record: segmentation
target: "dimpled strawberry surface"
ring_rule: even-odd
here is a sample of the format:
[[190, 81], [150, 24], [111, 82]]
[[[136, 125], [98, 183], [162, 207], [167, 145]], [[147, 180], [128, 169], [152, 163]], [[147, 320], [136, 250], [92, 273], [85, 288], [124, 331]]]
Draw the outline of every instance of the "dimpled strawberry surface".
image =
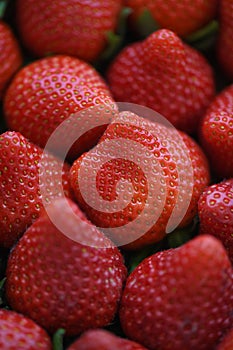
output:
[[233, 57], [233, 0], [43, 0], [0, 0], [0, 290], [0, 350], [233, 350], [233, 344]]

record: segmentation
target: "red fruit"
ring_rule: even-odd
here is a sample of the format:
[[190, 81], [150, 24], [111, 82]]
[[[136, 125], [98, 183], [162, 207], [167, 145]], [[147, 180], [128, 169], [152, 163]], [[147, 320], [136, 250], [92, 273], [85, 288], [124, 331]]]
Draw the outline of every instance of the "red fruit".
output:
[[70, 350], [120, 350], [147, 350], [143, 346], [129, 340], [118, 337], [111, 333], [101, 329], [96, 330], [90, 330], [85, 333], [67, 349]]
[[9, 27], [4, 22], [0, 21], [0, 63], [1, 61], [0, 69], [0, 99], [1, 99], [4, 91], [9, 81], [13, 75], [15, 73], [22, 63], [22, 59], [18, 44]]
[[198, 205], [200, 222], [200, 233], [206, 233], [211, 234], [221, 240], [225, 247], [233, 264], [233, 179], [229, 179], [229, 180], [213, 185], [207, 188], [200, 197]]
[[219, 11], [220, 17], [220, 31], [218, 40], [217, 51], [218, 58], [220, 63], [227, 74], [233, 80], [233, 49], [232, 45], [233, 29], [233, 0], [222, 0], [218, 3], [220, 3], [220, 7]]
[[121, 8], [121, 0], [99, 0], [95, 1], [89, 0], [81, 1], [71, 0], [67, 1], [59, 0], [53, 3], [49, 0], [45, 0], [39, 3], [35, 6], [34, 0], [17, 0], [17, 8], [18, 26], [23, 41], [27, 48], [37, 56], [43, 56], [52, 53], [57, 53], [77, 56], [86, 61], [93, 61], [100, 55], [106, 46], [107, 42], [107, 33], [116, 29], [118, 18]]
[[233, 84], [221, 92], [215, 99], [210, 106], [200, 125], [200, 141], [210, 161], [212, 168], [217, 175], [221, 177], [233, 177]]
[[205, 157], [200, 149], [190, 137], [158, 123], [153, 123], [130, 112], [124, 112], [107, 127], [100, 141], [96, 147], [75, 161], [70, 172], [71, 185], [78, 203], [93, 223], [102, 228], [107, 228], [106, 234], [110, 234], [111, 238], [118, 244], [130, 249], [140, 248], [145, 245], [159, 241], [169, 232], [179, 225], [182, 220], [182, 225], [190, 223], [197, 211], [197, 201], [204, 188], [208, 184], [209, 178], [208, 166]]
[[166, 28], [171, 30], [175, 32], [180, 36], [186, 36], [201, 28], [214, 18], [217, 11], [217, 0], [180, 0], [182, 1], [170, 0], [165, 1], [163, 0], [125, 0], [125, 4], [133, 9], [132, 20], [137, 23], [138, 20], [145, 10], [149, 10], [152, 17], [161, 28]]
[[178, 248], [160, 252], [144, 260], [132, 273], [128, 278], [122, 299], [120, 311], [121, 324], [126, 335], [130, 338], [142, 344], [152, 350], [157, 349], [166, 350], [170, 349], [179, 350], [206, 350], [213, 349], [226, 330], [232, 323], [232, 313], [233, 309], [232, 290], [233, 285], [232, 268], [225, 250], [220, 242], [212, 236], [204, 235], [198, 237]]
[[[40, 214], [43, 207], [42, 200], [42, 194], [45, 195], [44, 201], [48, 203], [52, 200], [62, 195], [60, 188], [63, 188], [65, 196], [71, 196], [71, 191], [68, 176], [69, 166], [65, 165], [62, 172], [58, 172], [60, 161], [49, 153], [45, 153], [42, 159], [43, 150], [27, 141], [20, 133], [7, 131], [0, 136], [0, 163], [1, 167], [0, 174], [0, 246], [6, 247], [10, 248], [16, 241]], [[40, 172], [41, 178], [38, 177]]]
[[12, 311], [1, 309], [0, 312], [0, 348], [6, 350], [14, 350], [18, 349], [29, 350], [52, 350], [52, 345], [49, 337], [46, 332], [31, 320], [27, 318], [22, 315]]
[[[100, 76], [90, 65], [75, 58], [64, 56], [54, 56], [39, 60], [34, 62], [22, 69], [16, 76], [12, 82], [6, 94], [4, 102], [4, 107], [7, 124], [12, 129], [20, 132], [32, 142], [43, 148], [55, 129], [65, 120], [72, 116], [73, 118], [70, 128], [65, 135], [61, 135], [55, 148], [57, 152], [67, 140], [67, 135], [73, 132], [75, 121], [78, 125], [74, 132], [80, 129], [88, 123], [90, 131], [96, 122], [97, 116], [92, 116], [88, 119], [87, 115], [80, 119], [80, 114], [75, 118], [76, 114], [86, 108], [96, 106], [106, 105], [108, 106], [113, 103], [106, 85]], [[95, 144], [106, 126], [106, 117], [100, 127], [89, 132], [88, 137], [81, 138], [76, 145], [74, 152], [77, 152], [76, 157], [84, 151], [87, 150]]]
[[116, 312], [121, 293], [123, 281], [126, 275], [126, 269], [124, 265], [122, 256], [118, 250], [107, 238], [85, 219], [78, 207], [74, 203], [69, 203], [63, 198], [52, 203], [48, 212], [53, 221], [51, 221], [45, 212], [27, 231], [10, 254], [7, 267], [6, 296], [9, 303], [13, 309], [26, 315], [50, 332], [54, 332], [59, 328], [64, 328], [67, 335], [76, 335], [90, 328], [102, 327], [111, 322]]
[[218, 346], [216, 350], [232, 350], [233, 348], [233, 328], [231, 331], [227, 333], [227, 334]]
[[108, 74], [108, 78], [111, 89], [116, 100], [121, 102], [125, 101], [147, 106], [162, 114], [165, 117], [176, 127], [189, 133], [194, 133], [200, 120], [213, 97], [215, 92], [213, 74], [212, 69], [203, 56], [198, 52], [185, 44], [171, 31], [164, 29], [155, 32], [142, 42], [133, 44], [125, 48], [116, 58], [110, 67]]

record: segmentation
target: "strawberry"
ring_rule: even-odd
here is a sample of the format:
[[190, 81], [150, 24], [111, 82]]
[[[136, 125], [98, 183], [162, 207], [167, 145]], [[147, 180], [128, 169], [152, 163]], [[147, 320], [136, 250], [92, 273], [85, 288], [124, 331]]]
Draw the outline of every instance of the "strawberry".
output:
[[76, 341], [67, 349], [70, 350], [100, 350], [98, 349], [105, 350], [146, 350], [143, 346], [127, 339], [120, 338], [109, 332], [101, 329], [95, 330], [90, 330], [86, 332]]
[[220, 64], [224, 70], [231, 80], [233, 79], [233, 50], [232, 46], [233, 28], [233, 0], [221, 0], [220, 3], [219, 15], [220, 19], [219, 18], [220, 24], [220, 31], [217, 46], [217, 54]]
[[198, 209], [200, 221], [200, 233], [206, 233], [211, 234], [221, 240], [225, 247], [228, 252], [230, 258], [233, 264], [233, 196], [233, 179], [229, 179], [217, 184], [215, 184], [207, 188], [200, 197], [198, 205]]
[[17, 0], [17, 9], [18, 27], [23, 41], [26, 47], [37, 56], [43, 56], [52, 53], [66, 54], [78, 57], [86, 61], [92, 61], [98, 58], [106, 46], [107, 42], [107, 32], [115, 31], [117, 24], [118, 18], [121, 8], [121, 0], [95, 0], [81, 1], [71, 0], [67, 1], [59, 0], [53, 3], [49, 0], [45, 0], [35, 6], [34, 0]]
[[[20, 133], [7, 131], [0, 136], [0, 163], [1, 167], [0, 176], [0, 246], [6, 247], [10, 248], [16, 241], [40, 214], [42, 207], [42, 193], [45, 197], [44, 200], [48, 202], [62, 195], [60, 188], [63, 184], [64, 195], [71, 196], [71, 192], [68, 177], [69, 166], [65, 165], [61, 174], [59, 170], [60, 161], [50, 154], [45, 154], [42, 159], [43, 152], [39, 147], [32, 144], [25, 139]], [[43, 178], [43, 182], [39, 183], [39, 173]]]
[[59, 328], [64, 328], [67, 335], [76, 335], [90, 328], [106, 326], [113, 318], [116, 312], [121, 293], [123, 281], [126, 275], [126, 269], [124, 265], [122, 256], [118, 250], [106, 237], [87, 221], [77, 206], [71, 202], [67, 203], [66, 199], [60, 199], [53, 202], [41, 216], [27, 231], [11, 252], [8, 262], [6, 274], [6, 298], [13, 309], [26, 315], [50, 332], [54, 332]]
[[173, 0], [169, 0], [165, 1], [161, 0], [125, 0], [125, 5], [131, 7], [133, 11], [132, 20], [137, 27], [137, 22], [146, 10], [150, 11], [150, 14], [159, 27], [169, 29], [175, 32], [180, 36], [186, 36], [200, 29], [215, 17], [217, 10], [217, 0], [197, 0], [193, 1], [189, 0], [183, 0], [179, 1]]
[[215, 91], [213, 75], [212, 69], [205, 59], [199, 52], [183, 43], [174, 33], [166, 29], [155, 32], [143, 41], [128, 46], [117, 56], [111, 65], [108, 72], [108, 79], [110, 87], [116, 100], [121, 101], [131, 102], [149, 107], [160, 113], [170, 121], [175, 127], [188, 133], [192, 133], [196, 131], [199, 121], [214, 96]]
[[[44, 148], [50, 136], [57, 127], [65, 120], [79, 112], [85, 108], [101, 105], [108, 105], [113, 103], [106, 85], [101, 77], [90, 65], [75, 58], [67, 56], [55, 56], [36, 61], [23, 68], [16, 76], [12, 82], [6, 94], [4, 102], [4, 108], [6, 120], [9, 128], [20, 132], [32, 142]], [[100, 136], [104, 129], [103, 125], [91, 132], [89, 132], [88, 137], [81, 138], [73, 151], [76, 156], [86, 150], [93, 146]], [[78, 124], [77, 129], [81, 129], [82, 126], [89, 122], [89, 129], [91, 129], [97, 118], [93, 116], [88, 121], [86, 116], [79, 120], [80, 114], [73, 120]], [[73, 122], [66, 134], [62, 136], [55, 148], [57, 152], [63, 147], [63, 143], [67, 140], [67, 135], [71, 133], [75, 123]], [[106, 125], [106, 120], [102, 123]]]
[[232, 323], [232, 315], [233, 307], [232, 290], [233, 284], [231, 264], [221, 243], [212, 236], [204, 235], [196, 238], [178, 248], [160, 252], [144, 260], [129, 276], [123, 293], [120, 310], [120, 317], [123, 330], [128, 337], [151, 349], [197, 350], [204, 350], [213, 349], [220, 338]]
[[0, 63], [1, 61], [0, 70], [0, 100], [2, 97], [6, 87], [13, 75], [18, 69], [22, 63], [22, 59], [19, 47], [17, 42], [11, 30], [7, 24], [0, 20]]
[[[107, 232], [116, 243], [130, 249], [136, 249], [160, 240], [180, 223], [184, 225], [190, 223], [197, 211], [197, 201], [201, 193], [209, 181], [209, 175], [207, 161], [202, 151], [188, 135], [181, 134], [161, 124], [141, 118], [130, 112], [122, 112], [108, 127], [96, 147], [76, 160], [70, 170], [70, 180], [77, 202], [94, 224], [102, 228], [107, 228]], [[122, 194], [117, 193], [121, 188]]]
[[200, 125], [199, 135], [200, 133], [200, 141], [210, 161], [213, 171], [220, 177], [233, 177], [233, 106], [233, 84], [223, 90], [215, 99], [210, 106]]
[[216, 350], [232, 350], [233, 348], [233, 328], [232, 330], [228, 332], [224, 338], [218, 346]]
[[52, 350], [52, 345], [49, 337], [46, 332], [31, 320], [16, 312], [10, 311], [4, 309], [0, 309], [0, 348], [7, 350], [21, 349], [26, 350]]

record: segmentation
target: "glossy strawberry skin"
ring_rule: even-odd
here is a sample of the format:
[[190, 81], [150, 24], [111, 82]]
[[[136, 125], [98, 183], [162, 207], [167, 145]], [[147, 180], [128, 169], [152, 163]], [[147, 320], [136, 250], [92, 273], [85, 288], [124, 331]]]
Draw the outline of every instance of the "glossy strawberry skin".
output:
[[155, 32], [142, 42], [135, 43], [123, 49], [121, 53], [116, 57], [109, 69], [108, 74], [108, 81], [114, 97], [118, 101], [125, 102], [130, 102], [150, 107], [168, 119], [175, 127], [188, 133], [195, 133], [200, 119], [202, 117], [213, 98], [215, 93], [215, 86], [212, 69], [202, 55], [198, 52], [185, 44], [171, 31], [164, 29]]
[[220, 343], [217, 348], [217, 350], [231, 350], [233, 347], [233, 329], [230, 331], [229, 331]]
[[214, 235], [217, 238], [222, 241], [228, 253], [230, 259], [233, 264], [233, 261], [233, 196], [233, 179], [229, 179], [217, 184], [215, 184], [207, 188], [200, 197], [198, 205], [199, 210], [198, 210], [200, 221], [200, 233], [206, 233]]
[[107, 42], [107, 37], [106, 33], [109, 31], [115, 31], [121, 7], [121, 0], [99, 0], [95, 1], [89, 0], [84, 2], [75, 0], [69, 1], [64, 1], [60, 0], [55, 2], [48, 0], [38, 3], [36, 7], [33, 0], [17, 0], [17, 13], [19, 30], [24, 43], [31, 52], [38, 56], [44, 56], [49, 53], [58, 54], [65, 54], [78, 57], [86, 61], [93, 61], [99, 56], [106, 46]]
[[13, 75], [18, 69], [22, 63], [22, 59], [20, 50], [17, 42], [10, 29], [7, 24], [0, 20], [0, 63], [1, 61], [0, 70], [0, 98], [1, 100], [6, 87]]
[[233, 0], [221, 0], [219, 3], [219, 13], [220, 31], [217, 46], [217, 53], [219, 60], [219, 62], [223, 69], [231, 80], [233, 79], [233, 50], [232, 46], [233, 28]]
[[142, 14], [145, 9], [149, 10], [151, 15], [158, 25], [162, 28], [166, 28], [171, 30], [175, 32], [180, 36], [186, 36], [201, 28], [205, 25], [211, 20], [215, 17], [217, 10], [217, 0], [197, 0], [193, 1], [189, 0], [184, 0], [180, 1], [172, 0], [165, 1], [161, 0], [125, 0], [125, 4], [133, 9], [132, 20], [137, 27], [137, 21]]
[[134, 340], [139, 342], [150, 349], [181, 349], [185, 350], [204, 349], [212, 349], [226, 330], [232, 323], [232, 268], [226, 252], [220, 242], [213, 237], [203, 235], [176, 249], [160, 252], [144, 260], [132, 273], [128, 278], [121, 302], [120, 316], [123, 329], [127, 336]]
[[211, 104], [206, 114], [201, 122], [199, 131], [201, 144], [210, 161], [212, 169], [220, 178], [229, 177], [233, 177], [233, 111], [232, 113], [233, 105], [233, 84], [223, 90], [215, 99]]
[[[50, 332], [54, 332], [59, 328], [65, 328], [67, 336], [72, 335], [77, 335], [90, 328], [106, 326], [113, 318], [116, 312], [121, 293], [123, 281], [126, 276], [126, 269], [123, 263], [123, 258], [119, 251], [107, 238], [88, 222], [77, 206], [71, 202], [67, 203], [63, 198], [52, 203], [50, 209], [50, 215], [62, 224], [63, 230], [61, 231], [55, 226], [45, 213], [30, 227], [12, 251], [9, 258], [7, 267], [6, 296], [9, 303], [13, 309], [26, 315]], [[68, 211], [67, 204], [79, 218], [75, 220]], [[81, 242], [88, 242], [87, 246]], [[68, 227], [69, 231], [64, 230]]]
[[67, 349], [70, 350], [100, 350], [98, 349], [105, 350], [146, 350], [143, 346], [127, 339], [120, 338], [115, 335], [111, 333], [101, 329], [91, 330], [85, 333]]
[[[127, 249], [137, 249], [160, 240], [165, 236], [168, 222], [178, 201], [178, 194], [182, 196], [183, 201], [179, 203], [181, 207], [189, 200], [190, 202], [182, 216], [182, 207], [177, 215], [177, 220], [173, 222], [174, 228], [179, 225], [184, 226], [190, 223], [197, 212], [197, 202], [200, 195], [209, 182], [209, 171], [207, 161], [201, 149], [188, 135], [176, 133], [167, 128], [163, 128], [160, 124], [152, 123], [147, 119], [125, 112], [112, 122], [107, 128], [96, 148], [77, 159], [73, 164], [70, 171], [70, 181], [76, 200], [92, 222], [99, 227], [108, 228], [113, 240]], [[118, 199], [116, 188], [120, 180], [131, 183], [133, 187], [132, 197], [118, 200], [124, 202], [121, 210], [115, 209], [105, 211], [104, 205], [96, 204], [96, 190], [106, 204]], [[147, 187], [158, 188], [162, 177], [166, 186], [166, 195], [165, 202], [160, 194], [154, 194], [156, 200], [145, 209], [146, 204], [151, 195]], [[192, 188], [185, 187], [184, 191], [191, 192], [191, 196], [187, 198], [187, 193], [181, 194], [183, 188], [179, 180], [182, 176], [182, 170], [186, 173], [190, 172], [190, 168], [193, 168], [193, 176], [188, 179]], [[158, 178], [142, 167], [144, 163], [149, 165], [152, 159], [155, 163], [149, 166], [158, 170], [158, 166], [154, 165], [158, 162], [162, 168], [164, 173]], [[120, 149], [120, 156], [114, 158], [110, 157], [106, 160], [106, 154], [114, 154], [114, 148]], [[140, 155], [135, 149], [135, 143], [146, 148]], [[171, 139], [175, 139], [175, 153], [170, 153]], [[116, 230], [112, 233], [110, 228], [114, 229], [125, 225], [126, 231]], [[127, 227], [128, 223], [138, 220], [133, 229]], [[181, 155], [179, 147], [185, 148], [186, 145], [186, 154]], [[90, 195], [88, 201], [83, 196], [87, 191]], [[102, 166], [98, 166], [98, 159], [104, 162]], [[91, 181], [92, 176], [97, 177], [93, 185]], [[111, 147], [111, 141], [119, 143]], [[144, 222], [151, 222], [151, 225], [146, 226]], [[159, 211], [158, 219], [154, 219]], [[86, 172], [81, 172], [85, 166]], [[131, 149], [127, 142], [131, 142]], [[177, 169], [182, 169], [181, 174]], [[126, 186], [124, 192], [128, 191]], [[95, 176], [96, 168], [98, 171]]]
[[49, 337], [46, 332], [31, 320], [27, 318], [22, 315], [12, 311], [1, 309], [0, 312], [0, 347], [5, 350], [23, 349], [26, 350], [39, 350], [37, 349], [46, 350], [52, 350], [52, 346], [51, 341]]
[[[68, 177], [69, 165], [64, 165], [62, 173], [59, 173], [58, 169], [60, 161], [50, 154], [46, 153], [42, 158], [43, 151], [39, 147], [32, 144], [19, 133], [7, 131], [0, 136], [0, 162], [1, 166], [0, 177], [0, 204], [1, 208], [0, 215], [0, 246], [10, 248], [24, 232], [39, 216], [43, 207], [42, 200], [42, 192], [45, 193], [48, 203], [55, 198], [63, 195], [59, 190], [59, 185], [63, 185], [64, 195], [71, 197], [72, 195]], [[44, 175], [43, 179], [40, 183], [39, 173], [42, 174], [49, 170], [49, 175]]]
[[[73, 115], [88, 107], [113, 103], [110, 93], [105, 83], [98, 73], [88, 64], [76, 58], [65, 56], [53, 56], [36, 61], [25, 67], [17, 74], [7, 91], [4, 101], [4, 112], [7, 124], [10, 129], [20, 132], [32, 142], [43, 148], [54, 130], [63, 122]], [[88, 138], [81, 139], [75, 147], [75, 151], [79, 154], [93, 146], [103, 131], [104, 127], [100, 122], [100, 127], [93, 131], [93, 133], [89, 132]], [[57, 148], [62, 148], [67, 136], [61, 135]], [[81, 120], [79, 129], [86, 121]], [[72, 133], [72, 124], [68, 133]], [[89, 130], [92, 126], [90, 120]]]

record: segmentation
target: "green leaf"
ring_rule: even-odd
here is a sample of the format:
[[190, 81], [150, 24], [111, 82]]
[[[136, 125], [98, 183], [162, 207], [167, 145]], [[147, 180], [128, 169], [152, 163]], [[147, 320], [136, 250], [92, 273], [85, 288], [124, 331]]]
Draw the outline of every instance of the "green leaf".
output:
[[198, 228], [198, 218], [196, 217], [190, 225], [184, 228], [179, 228], [175, 230], [171, 233], [167, 235], [167, 240], [169, 249], [170, 248], [176, 248], [184, 244], [190, 240], [197, 234]]
[[0, 0], [0, 18], [2, 19], [4, 16], [6, 8], [8, 4], [8, 0]]
[[210, 49], [214, 44], [216, 40], [219, 29], [219, 23], [215, 20], [214, 20], [210, 22], [204, 27], [190, 35], [183, 39], [188, 43], [197, 49], [202, 51], [206, 51]]
[[132, 11], [130, 8], [126, 7], [124, 8], [123, 8], [120, 14], [117, 29], [115, 34], [112, 30], [106, 33], [107, 39], [107, 46], [100, 58], [100, 60], [108, 60], [112, 58], [120, 48], [124, 40], [126, 32], [127, 24], [127, 19], [129, 15]]
[[54, 333], [53, 338], [53, 350], [63, 350], [63, 339], [65, 332], [65, 330], [61, 328], [62, 329], [59, 329]]
[[149, 36], [152, 33], [160, 28], [159, 24], [157, 23], [151, 14], [150, 10], [146, 9], [144, 9], [142, 13], [139, 17], [137, 21], [137, 30], [142, 37], [145, 38]]
[[6, 277], [4, 277], [0, 282], [0, 307], [4, 307], [5, 303], [4, 296], [5, 292], [4, 294], [4, 290], [6, 279]]

